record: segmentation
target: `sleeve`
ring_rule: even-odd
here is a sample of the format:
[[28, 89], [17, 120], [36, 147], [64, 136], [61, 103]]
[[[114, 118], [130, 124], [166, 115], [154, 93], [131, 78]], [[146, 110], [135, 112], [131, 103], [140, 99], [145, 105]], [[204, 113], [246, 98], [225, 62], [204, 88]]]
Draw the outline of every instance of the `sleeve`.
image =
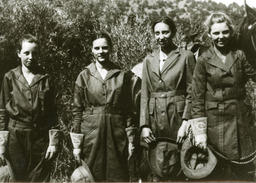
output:
[[206, 84], [206, 72], [205, 63], [204, 65], [203, 57], [199, 57], [199, 58], [196, 64], [193, 76], [192, 85], [192, 100], [191, 111], [191, 115], [193, 119], [196, 118], [205, 117], [205, 102]]
[[82, 85], [82, 79], [80, 75], [79, 75], [75, 83], [74, 90], [74, 96], [72, 112], [73, 114], [73, 120], [72, 127], [71, 131], [75, 133], [81, 133], [81, 127], [82, 117], [82, 113], [85, 107], [84, 100], [84, 91]]
[[146, 58], [143, 62], [142, 79], [141, 92], [140, 109], [140, 128], [142, 128], [146, 126], [150, 126], [149, 123], [148, 101], [149, 95], [147, 84], [147, 73]]
[[256, 70], [255, 70], [247, 59], [244, 53], [244, 52], [241, 51], [241, 57], [243, 64], [242, 64], [244, 68], [243, 71], [244, 69], [245, 75], [248, 77], [246, 78], [251, 78], [255, 83], [256, 81]]
[[127, 123], [126, 129], [127, 135], [129, 142], [134, 143], [135, 137], [137, 133], [138, 127], [138, 111], [139, 113], [138, 106], [138, 102], [140, 94], [140, 88], [141, 82], [140, 78], [136, 76], [131, 72], [130, 71], [126, 73], [126, 78], [125, 91], [127, 92], [126, 99], [126, 108], [125, 110], [127, 111], [126, 116], [126, 125]]
[[56, 129], [58, 124], [57, 109], [56, 99], [57, 97], [55, 86], [53, 81], [50, 77], [49, 80], [49, 86], [50, 90], [49, 97], [49, 115], [48, 113], [49, 117], [49, 121], [51, 124], [51, 128], [52, 128]]
[[195, 67], [195, 63], [196, 63], [194, 55], [193, 55], [191, 51], [186, 58], [186, 95], [185, 106], [182, 118], [184, 119], [182, 120], [187, 120], [191, 118], [191, 111], [192, 93], [192, 82], [193, 72]]
[[12, 91], [11, 86], [8, 79], [5, 74], [3, 80], [0, 93], [0, 130], [3, 131], [1, 130], [6, 130], [8, 125], [7, 122], [8, 124], [8, 116], [6, 111], [6, 107], [5, 107], [7, 103], [10, 99], [10, 92]]

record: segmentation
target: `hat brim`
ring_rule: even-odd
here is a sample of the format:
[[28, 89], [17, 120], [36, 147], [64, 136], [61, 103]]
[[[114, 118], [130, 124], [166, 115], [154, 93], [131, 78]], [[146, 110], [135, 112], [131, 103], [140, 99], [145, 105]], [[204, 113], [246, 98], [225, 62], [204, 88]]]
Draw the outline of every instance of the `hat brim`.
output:
[[[168, 144], [169, 148], [173, 149], [171, 150], [177, 150], [178, 152], [178, 146], [176, 142], [176, 141], [166, 137], [157, 137], [155, 141], [150, 144], [148, 150], [148, 161], [150, 168], [152, 172], [160, 177], [162, 177], [164, 176], [162, 172], [162, 165], [163, 157], [160, 156], [162, 156], [160, 150], [161, 152], [161, 150], [158, 145], [162, 146], [161, 145], [161, 143], [165, 143]], [[177, 158], [172, 160], [171, 165], [172, 165], [178, 162], [180, 160]]]
[[[199, 179], [204, 178], [210, 175], [212, 171], [213, 171], [217, 164], [217, 159], [211, 150], [207, 146], [207, 150], [208, 160], [202, 168], [196, 169], [192, 169], [187, 166], [186, 159], [187, 154], [191, 148], [196, 147], [194, 146], [193, 146], [189, 139], [186, 139], [183, 144], [182, 146], [180, 158], [181, 163], [181, 167], [183, 171], [183, 172], [188, 178], [195, 179]], [[198, 150], [200, 150], [199, 147]]]

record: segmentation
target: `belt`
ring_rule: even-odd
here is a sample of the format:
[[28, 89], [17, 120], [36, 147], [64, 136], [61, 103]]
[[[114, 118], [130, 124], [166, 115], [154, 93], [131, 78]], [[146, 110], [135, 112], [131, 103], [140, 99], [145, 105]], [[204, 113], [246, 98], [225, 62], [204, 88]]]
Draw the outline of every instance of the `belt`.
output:
[[172, 90], [174, 91], [162, 92], [154, 92], [150, 93], [150, 97], [153, 98], [164, 98], [171, 97], [179, 95], [185, 95], [185, 91], [183, 90]]
[[38, 124], [30, 122], [24, 122], [20, 121], [10, 118], [9, 122], [8, 123], [8, 127], [12, 128], [25, 129], [34, 129], [43, 130], [47, 130], [49, 129], [48, 125], [47, 127], [44, 127], [38, 126]]
[[104, 113], [117, 114], [123, 114], [123, 111], [115, 107], [100, 106], [94, 107], [96, 106], [92, 106], [87, 108], [86, 108], [83, 113], [86, 114], [100, 114]]

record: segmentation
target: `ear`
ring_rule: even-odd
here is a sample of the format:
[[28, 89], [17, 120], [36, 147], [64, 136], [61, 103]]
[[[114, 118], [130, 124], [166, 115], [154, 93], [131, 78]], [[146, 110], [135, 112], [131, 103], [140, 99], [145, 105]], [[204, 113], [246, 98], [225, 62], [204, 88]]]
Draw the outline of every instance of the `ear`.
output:
[[20, 56], [20, 50], [18, 49], [17, 48], [16, 52], [18, 56], [19, 58]]
[[209, 33], [207, 34], [209, 38], [212, 38], [211, 34]]

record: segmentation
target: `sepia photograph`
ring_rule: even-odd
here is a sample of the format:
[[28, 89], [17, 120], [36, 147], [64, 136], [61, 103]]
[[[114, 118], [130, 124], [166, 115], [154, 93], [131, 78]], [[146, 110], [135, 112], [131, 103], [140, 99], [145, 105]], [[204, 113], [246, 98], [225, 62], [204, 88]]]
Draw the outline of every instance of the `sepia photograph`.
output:
[[256, 182], [256, 0], [21, 0], [0, 0], [0, 182], [126, 182]]

